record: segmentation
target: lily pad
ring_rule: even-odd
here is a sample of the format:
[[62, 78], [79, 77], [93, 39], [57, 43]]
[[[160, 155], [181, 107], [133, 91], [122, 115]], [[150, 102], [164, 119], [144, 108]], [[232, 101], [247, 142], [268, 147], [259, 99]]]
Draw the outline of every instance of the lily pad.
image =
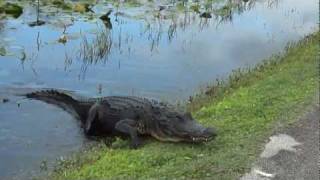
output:
[[89, 4], [85, 3], [78, 3], [74, 5], [73, 10], [73, 11], [81, 13], [87, 12], [91, 11], [89, 12], [93, 12]]
[[63, 0], [55, 0], [51, 3], [54, 5], [65, 10], [71, 10], [72, 8], [72, 4], [68, 3], [67, 3]]
[[0, 47], [0, 56], [6, 56], [6, 49], [4, 47]]
[[63, 35], [59, 37], [58, 42], [64, 44], [68, 41], [66, 40], [68, 40], [66, 35]]
[[16, 18], [18, 18], [23, 12], [23, 8], [20, 6], [16, 4], [10, 3], [5, 3], [4, 5], [0, 6], [0, 13], [4, 13], [12, 16]]

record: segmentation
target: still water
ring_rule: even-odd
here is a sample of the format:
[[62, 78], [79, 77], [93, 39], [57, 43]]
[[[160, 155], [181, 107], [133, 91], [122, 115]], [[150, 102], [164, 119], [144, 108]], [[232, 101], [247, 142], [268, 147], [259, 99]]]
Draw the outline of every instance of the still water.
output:
[[[303, 1], [299, 0], [261, 0], [244, 2], [239, 0], [220, 0], [209, 3], [202, 1], [195, 2], [191, 1], [146, 1], [139, 5], [134, 6], [121, 3], [116, 5], [111, 2], [99, 1], [92, 9], [95, 13], [78, 13], [62, 11], [53, 7], [41, 7], [39, 18], [47, 23], [42, 26], [31, 27], [27, 24], [37, 19], [36, 5], [25, 4], [24, 13], [17, 19], [7, 18], [0, 20], [0, 98], [9, 98], [10, 102], [0, 104], [0, 178], [20, 177], [24, 174], [37, 174], [40, 170], [41, 161], [52, 160], [80, 149], [86, 142], [76, 121], [71, 116], [57, 108], [38, 101], [24, 100], [16, 96], [8, 89], [43, 88], [55, 88], [71, 90], [88, 96], [123, 95], [133, 95], [149, 97], [171, 102], [184, 100], [218, 78], [225, 78], [233, 69], [252, 66], [275, 53], [281, 52], [288, 42], [297, 41], [304, 36], [317, 30], [318, 9], [316, 0]], [[109, 22], [100, 21], [99, 17], [112, 9]], [[211, 18], [199, 17], [202, 12], [210, 12]]]

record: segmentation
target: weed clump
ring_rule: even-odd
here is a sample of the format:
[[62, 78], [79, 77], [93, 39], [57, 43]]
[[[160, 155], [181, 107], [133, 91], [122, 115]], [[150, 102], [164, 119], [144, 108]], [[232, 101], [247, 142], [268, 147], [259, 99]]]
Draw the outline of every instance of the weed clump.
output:
[[2, 5], [0, 5], [0, 13], [3, 13], [13, 16], [14, 18], [18, 18], [23, 12], [23, 8], [20, 6], [16, 4], [12, 3], [6, 3]]
[[63, 0], [55, 0], [51, 3], [54, 5], [59, 8], [66, 10], [71, 10], [72, 9], [72, 5], [68, 3], [67, 3]]

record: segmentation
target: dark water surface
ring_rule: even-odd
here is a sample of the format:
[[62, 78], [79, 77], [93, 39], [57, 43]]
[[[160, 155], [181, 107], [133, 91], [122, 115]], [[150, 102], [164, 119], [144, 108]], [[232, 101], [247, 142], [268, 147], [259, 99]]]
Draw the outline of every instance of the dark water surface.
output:
[[[235, 0], [229, 1], [237, 5], [230, 9], [223, 8], [227, 1], [214, 2], [209, 6], [212, 18], [200, 18], [198, 13], [190, 10], [194, 2], [186, 2], [185, 6], [175, 3], [145, 3], [141, 6], [134, 7], [123, 5], [116, 8], [107, 3], [98, 3], [93, 9], [96, 13], [77, 14], [58, 11], [53, 8], [44, 8], [39, 17], [47, 22], [44, 26], [29, 27], [28, 23], [36, 19], [35, 7], [30, 5], [25, 8], [22, 16], [17, 19], [4, 19], [0, 21], [0, 98], [10, 98], [9, 103], [0, 103], [0, 178], [19, 177], [23, 174], [37, 173], [43, 160], [51, 160], [78, 150], [86, 142], [76, 121], [71, 116], [57, 108], [37, 101], [23, 100], [13, 95], [8, 89], [13, 88], [33, 88], [44, 87], [68, 89], [90, 96], [105, 95], [133, 95], [150, 97], [171, 102], [184, 100], [218, 78], [224, 78], [235, 68], [252, 66], [274, 53], [281, 52], [288, 42], [299, 40], [305, 35], [317, 30], [318, 9], [316, 0], [262, 0], [245, 2]], [[97, 17], [113, 8], [110, 23], [106, 25]], [[68, 41], [64, 44], [57, 42], [59, 38], [63, 39], [64, 35]], [[158, 12], [159, 5], [164, 5], [165, 9]], [[204, 8], [200, 8], [200, 12], [204, 12]]]

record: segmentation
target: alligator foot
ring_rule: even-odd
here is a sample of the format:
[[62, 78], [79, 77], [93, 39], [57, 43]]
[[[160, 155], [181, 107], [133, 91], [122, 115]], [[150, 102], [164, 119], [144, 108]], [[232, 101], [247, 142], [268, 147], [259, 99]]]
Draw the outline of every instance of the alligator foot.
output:
[[132, 149], [136, 149], [140, 147], [140, 145], [141, 147], [143, 143], [142, 142], [139, 138], [135, 138], [137, 139], [131, 141], [130, 148]]
[[115, 128], [120, 132], [130, 136], [131, 138], [131, 143], [130, 147], [134, 149], [138, 148], [142, 144], [140, 138], [139, 140], [138, 133], [136, 127], [136, 123], [138, 123], [134, 120], [129, 119], [125, 119], [120, 121], [116, 124]]

